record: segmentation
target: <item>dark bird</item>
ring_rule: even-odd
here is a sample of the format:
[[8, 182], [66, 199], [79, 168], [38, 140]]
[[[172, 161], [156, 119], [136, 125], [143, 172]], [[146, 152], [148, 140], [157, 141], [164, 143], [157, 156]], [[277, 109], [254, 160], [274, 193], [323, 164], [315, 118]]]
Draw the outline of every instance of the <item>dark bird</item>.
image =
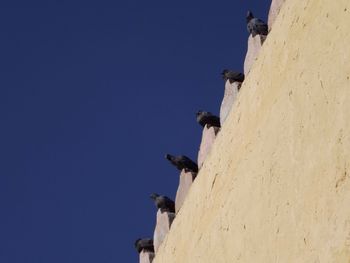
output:
[[150, 252], [154, 252], [154, 250], [153, 239], [147, 238], [140, 238], [136, 240], [134, 244], [135, 248], [139, 254], [142, 250], [144, 250]]
[[226, 82], [228, 79], [231, 84], [234, 82], [243, 82], [245, 77], [243, 73], [241, 73], [229, 70], [228, 69], [224, 69], [222, 73], [222, 77]]
[[268, 33], [268, 25], [263, 21], [259, 19], [254, 17], [252, 12], [250, 11], [249, 10], [246, 17], [247, 25], [247, 29], [250, 34], [254, 37], [257, 35], [265, 35], [265, 37]]
[[160, 195], [156, 193], [152, 193], [150, 196], [151, 199], [155, 201], [154, 202], [157, 208], [161, 210], [161, 212], [170, 212], [175, 213], [175, 205], [174, 201], [169, 198], [170, 197]]
[[207, 125], [209, 129], [209, 127], [221, 127], [220, 124], [220, 118], [216, 116], [209, 112], [203, 111], [198, 111], [196, 114], [196, 118], [198, 123], [203, 127], [205, 127], [205, 125]]
[[171, 162], [176, 168], [180, 170], [180, 171], [184, 169], [187, 173], [188, 171], [196, 173], [198, 172], [198, 165], [188, 157], [182, 155], [178, 156], [173, 156], [169, 154], [166, 154], [165, 158]]

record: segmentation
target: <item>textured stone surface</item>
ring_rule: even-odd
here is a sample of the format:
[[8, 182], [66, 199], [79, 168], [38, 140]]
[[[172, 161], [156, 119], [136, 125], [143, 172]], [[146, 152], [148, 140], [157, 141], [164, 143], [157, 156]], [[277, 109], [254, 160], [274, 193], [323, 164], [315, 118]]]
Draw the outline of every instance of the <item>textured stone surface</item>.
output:
[[175, 217], [174, 213], [167, 212], [163, 212], [163, 214], [159, 209], [157, 212], [156, 223], [156, 225], [154, 233], [154, 247], [156, 254], [157, 252], [159, 247], [168, 233], [171, 225]]
[[220, 120], [221, 126], [222, 126], [226, 119], [228, 115], [232, 108], [233, 104], [237, 97], [239, 88], [240, 88], [241, 84], [240, 82], [236, 82], [230, 83], [228, 79], [225, 84], [225, 88], [224, 95], [221, 105], [220, 110]]
[[212, 146], [215, 140], [216, 136], [220, 129], [221, 128], [216, 127], [212, 127], [208, 128], [206, 125], [203, 129], [202, 135], [202, 139], [200, 145], [200, 147], [198, 155], [198, 165], [199, 169], [201, 168], [207, 156], [210, 152]]
[[286, 1], [250, 73], [245, 80], [232, 110], [216, 139], [210, 153], [191, 188], [182, 207], [173, 223], [166, 240], [157, 254], [154, 263], [180, 263], [184, 262], [199, 263], [249, 263], [253, 262], [266, 263], [304, 263], [348, 263], [350, 258], [350, 64], [350, 1], [337, 1], [313, 0]]
[[139, 255], [139, 262], [142, 263], [151, 263], [153, 261], [154, 257], [155, 256], [153, 252], [145, 251], [143, 249]]
[[194, 175], [190, 172], [185, 172], [183, 169], [180, 174], [179, 183], [179, 184], [176, 195], [175, 203], [175, 207], [176, 213], [178, 212], [182, 205], [190, 188], [192, 184], [194, 179]]
[[270, 31], [275, 20], [280, 11], [281, 8], [285, 1], [286, 0], [272, 0], [269, 12], [268, 19], [268, 23], [269, 31]]
[[252, 66], [255, 62], [259, 54], [261, 48], [267, 36], [257, 35], [254, 37], [253, 38], [251, 34], [248, 39], [248, 44], [247, 51], [244, 63], [244, 74], [246, 75], [249, 73]]

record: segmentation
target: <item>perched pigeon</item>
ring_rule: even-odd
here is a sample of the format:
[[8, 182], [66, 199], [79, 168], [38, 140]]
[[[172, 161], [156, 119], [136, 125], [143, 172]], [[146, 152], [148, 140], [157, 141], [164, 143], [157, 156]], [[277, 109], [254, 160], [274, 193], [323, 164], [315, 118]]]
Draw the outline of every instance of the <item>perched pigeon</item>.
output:
[[175, 167], [181, 171], [183, 168], [187, 173], [188, 171], [196, 173], [198, 172], [198, 165], [188, 157], [182, 155], [178, 156], [173, 156], [169, 154], [166, 154], [165, 158], [171, 162]]
[[223, 78], [226, 82], [228, 79], [230, 83], [237, 82], [243, 82], [245, 77], [243, 73], [241, 73], [233, 71], [226, 69], [224, 69], [222, 73], [221, 73]]
[[263, 21], [257, 18], [254, 18], [254, 17], [251, 11], [248, 11], [246, 19], [247, 21], [247, 29], [250, 34], [254, 37], [257, 35], [265, 35], [265, 37], [268, 33], [268, 25]]
[[134, 244], [135, 248], [139, 254], [142, 250], [143, 250], [151, 252], [154, 252], [153, 239], [147, 238], [140, 239], [140, 238], [136, 240]]
[[154, 193], [153, 192], [150, 196], [150, 198], [154, 200], [156, 207], [162, 211], [160, 212], [171, 212], [175, 213], [175, 205], [174, 201], [167, 197], [168, 196], [164, 196]]
[[197, 122], [203, 127], [205, 127], [206, 124], [209, 127], [213, 127], [211, 126], [217, 127], [221, 127], [220, 124], [220, 118], [214, 115], [209, 112], [203, 111], [198, 111], [196, 115], [197, 119]]

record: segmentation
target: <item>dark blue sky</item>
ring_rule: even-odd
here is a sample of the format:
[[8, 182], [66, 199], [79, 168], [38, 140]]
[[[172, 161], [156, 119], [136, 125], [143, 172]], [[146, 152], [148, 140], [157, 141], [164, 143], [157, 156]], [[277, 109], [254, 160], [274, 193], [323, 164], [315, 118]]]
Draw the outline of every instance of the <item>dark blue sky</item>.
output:
[[1, 122], [0, 153], [1, 157], [0, 174], [0, 263], [93, 263], [138, 262], [133, 246], [135, 238], [153, 235], [156, 210], [148, 195], [153, 192], [175, 197], [179, 174], [164, 158], [165, 153], [184, 154], [196, 159], [202, 129], [195, 121], [195, 113], [199, 108], [218, 114], [224, 88], [220, 73], [225, 68], [242, 70], [248, 34], [246, 30], [245, 17], [247, 9], [251, 9], [256, 15], [266, 20], [270, 0], [190, 1], [169, 2], [165, 1], [56, 1], [1, 1], [0, 6], [0, 118]]

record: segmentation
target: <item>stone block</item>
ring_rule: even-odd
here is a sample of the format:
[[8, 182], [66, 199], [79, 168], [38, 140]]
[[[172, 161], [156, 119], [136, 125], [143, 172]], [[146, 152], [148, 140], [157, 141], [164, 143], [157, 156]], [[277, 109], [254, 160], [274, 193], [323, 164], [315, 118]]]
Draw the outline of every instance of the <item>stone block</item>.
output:
[[170, 229], [172, 222], [173, 221], [175, 217], [175, 213], [168, 212], [164, 212], [162, 213], [159, 209], [157, 212], [156, 225], [154, 233], [154, 249], [156, 254], [157, 252], [159, 247], [163, 241]]
[[268, 19], [268, 25], [269, 31], [270, 31], [275, 20], [279, 13], [281, 8], [285, 1], [286, 0], [272, 0], [269, 12]]
[[142, 250], [140, 254], [139, 255], [139, 262], [142, 263], [151, 263], [153, 260], [155, 255], [154, 252], [153, 252]]
[[193, 182], [196, 175], [190, 172], [185, 172], [185, 170], [182, 170], [180, 174], [179, 184], [176, 195], [175, 204], [175, 209], [176, 213], [179, 211], [182, 205], [191, 186]]
[[256, 60], [258, 56], [260, 50], [266, 38], [266, 36], [262, 35], [257, 35], [254, 37], [253, 38], [251, 34], [248, 39], [248, 45], [247, 52], [244, 63], [244, 73], [246, 76], [249, 72], [253, 64]]
[[220, 111], [220, 122], [221, 126], [222, 126], [232, 108], [233, 104], [236, 99], [238, 94], [238, 90], [240, 89], [242, 83], [238, 82], [229, 83], [231, 82], [228, 79], [225, 84], [225, 88], [224, 97], [221, 104]]
[[198, 168], [200, 169], [205, 159], [209, 153], [213, 144], [217, 134], [220, 130], [220, 128], [216, 127], [212, 127], [208, 128], [207, 125], [203, 128], [202, 137], [202, 138], [198, 155]]

